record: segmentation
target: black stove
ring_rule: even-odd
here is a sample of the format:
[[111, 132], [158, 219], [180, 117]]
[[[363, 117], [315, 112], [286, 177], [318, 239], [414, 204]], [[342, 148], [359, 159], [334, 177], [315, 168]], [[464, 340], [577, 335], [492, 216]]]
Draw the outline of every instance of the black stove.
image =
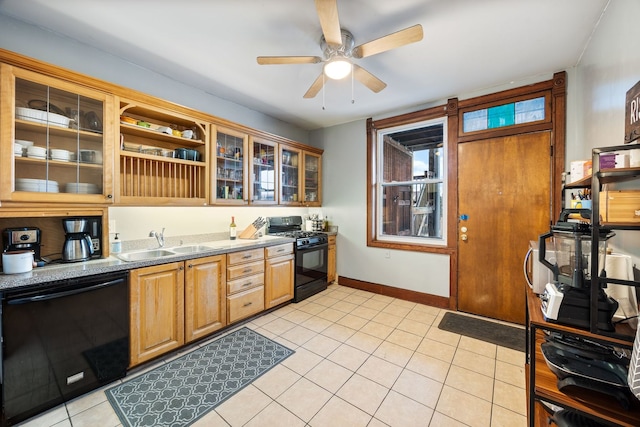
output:
[[328, 234], [322, 232], [302, 230], [302, 216], [291, 216], [287, 217], [276, 217], [268, 218], [269, 225], [267, 230], [267, 234], [295, 238], [295, 261], [294, 302], [299, 302], [327, 288], [328, 280], [327, 276], [328, 250]]

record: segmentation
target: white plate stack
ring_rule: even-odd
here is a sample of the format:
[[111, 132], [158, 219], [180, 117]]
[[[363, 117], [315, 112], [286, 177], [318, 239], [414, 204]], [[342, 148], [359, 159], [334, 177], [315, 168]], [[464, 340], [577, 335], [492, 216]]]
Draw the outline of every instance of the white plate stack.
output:
[[24, 147], [21, 145], [17, 143], [14, 143], [13, 146], [13, 152], [15, 157], [22, 157]]
[[50, 155], [52, 160], [65, 161], [70, 161], [70, 158], [71, 152], [67, 150], [61, 149], [50, 149]]
[[16, 178], [15, 183], [15, 190], [18, 191], [42, 192], [55, 193], [59, 193], [59, 187], [58, 182], [50, 180], [40, 179]]
[[48, 158], [47, 157], [47, 149], [43, 147], [35, 146], [28, 146], [26, 152], [27, 150], [27, 156], [31, 158], [44, 159]]
[[100, 194], [100, 190], [98, 186], [94, 184], [90, 183], [67, 183], [64, 190], [66, 193], [89, 194]]

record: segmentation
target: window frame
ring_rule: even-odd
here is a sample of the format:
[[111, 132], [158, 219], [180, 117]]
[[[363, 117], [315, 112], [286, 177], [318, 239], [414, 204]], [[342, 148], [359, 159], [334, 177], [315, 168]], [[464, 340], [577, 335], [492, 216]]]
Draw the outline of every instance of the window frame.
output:
[[[455, 225], [453, 220], [456, 214], [455, 178], [457, 171], [455, 167], [457, 154], [456, 146], [457, 122], [457, 103], [454, 110], [448, 110], [446, 105], [442, 105], [411, 113], [378, 120], [367, 119], [367, 181], [368, 185], [367, 198], [367, 246], [390, 249], [445, 254], [452, 254], [455, 250], [456, 245], [455, 236]], [[380, 158], [378, 134], [396, 128], [406, 127], [415, 124], [439, 121], [443, 121], [444, 146], [446, 169], [443, 181], [445, 186], [443, 193], [445, 211], [443, 221], [443, 243], [435, 244], [428, 242], [419, 242], [409, 241], [401, 236], [392, 236], [382, 239], [378, 236], [378, 227], [380, 212], [379, 196], [377, 179], [379, 172], [378, 162]]]
[[[446, 116], [438, 118], [430, 119], [422, 121], [402, 124], [397, 126], [377, 130], [377, 158], [382, 160], [385, 146], [384, 138], [389, 135], [398, 132], [432, 126], [438, 124], [443, 124], [443, 145], [442, 149], [443, 155], [444, 170], [441, 178], [426, 178], [420, 181], [415, 180], [389, 183], [376, 181], [376, 239], [382, 242], [392, 242], [430, 246], [442, 247], [446, 247], [447, 243], [447, 214], [446, 210], [447, 202], [447, 193], [446, 189], [448, 164], [446, 160], [448, 152], [447, 141], [447, 121]], [[383, 209], [385, 188], [397, 186], [413, 186], [419, 184], [443, 184], [443, 189], [442, 193], [443, 199], [442, 204], [444, 212], [441, 225], [442, 233], [442, 237], [436, 238], [428, 238], [413, 236], [406, 236], [386, 234], [383, 233]], [[380, 160], [377, 164], [376, 176], [381, 176], [384, 168], [384, 163]]]

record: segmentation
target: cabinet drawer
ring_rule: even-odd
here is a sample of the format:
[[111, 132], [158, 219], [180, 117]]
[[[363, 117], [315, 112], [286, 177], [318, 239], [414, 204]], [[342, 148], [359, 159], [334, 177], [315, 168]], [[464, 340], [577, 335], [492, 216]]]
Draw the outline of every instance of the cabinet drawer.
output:
[[254, 262], [232, 266], [227, 268], [227, 280], [233, 280], [241, 277], [255, 274], [264, 272], [264, 263], [262, 260]]
[[260, 312], [264, 310], [264, 286], [259, 286], [259, 287], [240, 293], [227, 297], [227, 310], [230, 324], [236, 321]]
[[232, 280], [227, 282], [227, 295], [230, 295], [253, 288], [257, 286], [262, 286], [264, 283], [264, 273], [254, 275], [240, 278], [241, 279]]
[[293, 253], [293, 243], [286, 243], [284, 244], [272, 246], [265, 248], [266, 256], [267, 258], [271, 258], [276, 256], [280, 256], [288, 254]]
[[227, 264], [228, 266], [246, 262], [256, 260], [260, 260], [264, 259], [264, 249], [255, 249], [239, 252], [231, 253], [227, 254]]

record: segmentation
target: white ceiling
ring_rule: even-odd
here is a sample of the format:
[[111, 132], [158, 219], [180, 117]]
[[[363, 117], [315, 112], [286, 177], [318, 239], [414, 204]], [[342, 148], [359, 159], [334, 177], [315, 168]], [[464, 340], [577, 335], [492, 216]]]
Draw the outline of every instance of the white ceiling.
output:
[[358, 64], [385, 82], [388, 86], [377, 95], [356, 81], [353, 88], [353, 105], [351, 79], [329, 81], [315, 99], [303, 99], [303, 95], [322, 70], [322, 64], [286, 65], [257, 65], [256, 56], [322, 55], [319, 42], [322, 33], [313, 0], [0, 0], [0, 13], [62, 34], [204, 91], [307, 129], [314, 129], [423, 105], [463, 94], [546, 75], [576, 66], [609, 0], [337, 0], [341, 27], [352, 31], [357, 45], [416, 24], [423, 25], [423, 41], [359, 60]]

